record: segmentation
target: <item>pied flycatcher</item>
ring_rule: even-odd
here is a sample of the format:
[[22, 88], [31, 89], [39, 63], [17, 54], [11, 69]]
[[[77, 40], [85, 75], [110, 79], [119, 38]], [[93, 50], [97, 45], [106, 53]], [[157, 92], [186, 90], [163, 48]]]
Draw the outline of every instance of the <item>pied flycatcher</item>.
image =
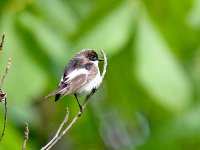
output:
[[82, 108], [79, 102], [78, 97], [90, 95], [91, 93], [95, 92], [97, 88], [98, 88], [102, 81], [102, 77], [101, 77], [99, 69], [98, 64], [99, 61], [103, 61], [103, 59], [99, 58], [97, 54], [94, 50], [90, 49], [85, 49], [80, 52], [76, 54], [74, 58], [70, 60], [68, 64], [64, 70], [64, 73], [59, 84], [58, 88], [47, 96], [45, 97], [48, 98], [52, 96], [55, 96], [55, 101], [59, 101], [58, 100], [66, 95], [74, 95], [78, 103], [81, 112]]

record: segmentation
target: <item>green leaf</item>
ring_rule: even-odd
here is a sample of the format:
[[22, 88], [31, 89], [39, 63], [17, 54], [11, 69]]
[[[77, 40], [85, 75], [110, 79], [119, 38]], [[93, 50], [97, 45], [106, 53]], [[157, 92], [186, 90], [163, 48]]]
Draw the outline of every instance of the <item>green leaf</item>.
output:
[[98, 50], [104, 49], [108, 54], [111, 53], [111, 54], [115, 53], [127, 43], [132, 25], [134, 19], [136, 19], [136, 16], [132, 15], [133, 13], [137, 13], [137, 9], [133, 10], [134, 6], [135, 5], [131, 5], [127, 2], [124, 2], [108, 15], [102, 19], [100, 23], [98, 24], [92, 29], [84, 36], [82, 37], [78, 43], [80, 43], [78, 46], [79, 49], [88, 48], [92, 48]]
[[146, 90], [153, 98], [156, 102], [160, 104], [167, 109], [174, 111], [178, 111], [183, 109], [188, 106], [190, 102], [192, 94], [191, 84], [188, 77], [182, 67], [171, 52], [170, 48], [164, 40], [162, 36], [147, 16], [144, 12], [141, 16], [139, 23], [138, 30], [136, 45], [135, 50], [136, 48], [136, 69], [137, 77]]

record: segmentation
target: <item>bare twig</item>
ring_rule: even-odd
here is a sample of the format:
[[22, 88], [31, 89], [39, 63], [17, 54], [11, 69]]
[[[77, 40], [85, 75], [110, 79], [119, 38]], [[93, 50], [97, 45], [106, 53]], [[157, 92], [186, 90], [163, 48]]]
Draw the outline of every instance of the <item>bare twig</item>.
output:
[[0, 89], [2, 89], [3, 84], [5, 80], [6, 76], [11, 65], [11, 58], [9, 58], [7, 66], [3, 77], [0, 85]]
[[5, 133], [6, 126], [7, 118], [7, 99], [5, 96], [4, 101], [4, 105], [5, 109], [4, 116], [4, 123], [3, 130], [1, 135], [0, 140], [1, 141]]
[[56, 138], [58, 138], [59, 135], [64, 125], [67, 121], [69, 116], [69, 111], [67, 107], [66, 109], [66, 113], [65, 117], [58, 130], [57, 131], [57, 132], [50, 142], [44, 146], [41, 150], [45, 150], [49, 148], [52, 148], [50, 147], [53, 142], [54, 142]]
[[25, 126], [24, 139], [22, 147], [22, 150], [25, 150], [26, 149], [26, 145], [29, 135], [29, 127], [27, 122], [26, 121]]
[[[4, 102], [4, 111], [5, 109], [4, 116], [4, 124], [2, 133], [0, 137], [0, 141], [1, 141], [5, 133], [7, 118], [7, 97], [6, 99], [7, 94], [6, 93], [2, 91], [2, 87], [7, 74], [11, 64], [11, 58], [10, 58], [7, 65], [4, 76], [3, 76], [0, 86], [0, 102]], [[3, 33], [2, 40], [0, 44], [0, 51], [2, 51], [5, 37], [5, 33]]]
[[[61, 132], [62, 129], [64, 124], [67, 122], [68, 114], [69, 114], [68, 109], [66, 115], [63, 122], [61, 124], [57, 132], [50, 142], [46, 145], [44, 147], [43, 146], [41, 150], [48, 150], [52, 148], [56, 143], [62, 139], [62, 138], [67, 132], [75, 123], [82, 114], [84, 111], [89, 99], [94, 93], [96, 91], [94, 91], [89, 95], [87, 96], [84, 103], [82, 107], [82, 111], [79, 111], [77, 114], [68, 126]], [[105, 52], [102, 50], [100, 51], [102, 52], [104, 59], [104, 65], [102, 75], [102, 81], [104, 77], [106, 72], [107, 64], [107, 60]]]
[[2, 91], [2, 87], [6, 76], [10, 67], [11, 63], [11, 58], [10, 58], [7, 65], [4, 76], [3, 76], [0, 86], [0, 102], [4, 102], [4, 111], [5, 109], [4, 116], [4, 125], [2, 133], [0, 137], [0, 141], [1, 141], [5, 133], [6, 126], [7, 120], [7, 100], [6, 96], [7, 94]]
[[85, 103], [82, 107], [82, 111], [79, 111], [78, 113], [68, 126], [63, 130], [64, 131], [60, 133], [59, 136], [57, 136], [53, 141], [52, 139], [50, 143], [47, 143], [50, 145], [45, 149], [42, 148], [41, 150], [50, 150], [52, 147], [53, 146], [59, 141], [62, 139], [62, 138], [67, 132], [75, 123], [81, 115], [83, 112], [85, 108], [87, 103]]
[[106, 73], [107, 65], [107, 58], [105, 53], [102, 49], [101, 52], [103, 54], [104, 60], [104, 65], [102, 75], [102, 80], [103, 80]]
[[0, 45], [0, 51], [2, 51], [4, 42], [5, 37], [5, 33], [4, 31]]

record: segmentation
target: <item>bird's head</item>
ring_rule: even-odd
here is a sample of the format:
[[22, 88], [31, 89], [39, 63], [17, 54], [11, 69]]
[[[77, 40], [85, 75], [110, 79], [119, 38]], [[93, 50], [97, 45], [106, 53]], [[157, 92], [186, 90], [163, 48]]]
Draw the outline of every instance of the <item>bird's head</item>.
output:
[[78, 54], [84, 56], [86, 58], [90, 61], [103, 61], [103, 59], [98, 57], [98, 55], [94, 50], [90, 49], [85, 49], [83, 50]]

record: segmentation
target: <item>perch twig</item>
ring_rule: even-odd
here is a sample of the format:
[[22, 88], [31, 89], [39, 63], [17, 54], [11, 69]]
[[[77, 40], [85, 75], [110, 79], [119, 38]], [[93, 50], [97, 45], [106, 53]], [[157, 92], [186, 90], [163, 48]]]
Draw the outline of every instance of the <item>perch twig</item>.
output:
[[[89, 95], [87, 96], [82, 107], [82, 111], [79, 111], [77, 114], [68, 126], [61, 132], [62, 129], [65, 123], [67, 122], [69, 113], [67, 108], [67, 112], [63, 121], [59, 127], [58, 131], [57, 132], [50, 142], [45, 145], [45, 146], [40, 149], [43, 150], [48, 150], [52, 148], [56, 143], [62, 139], [62, 138], [67, 132], [75, 123], [82, 114], [83, 113], [88, 102], [88, 101], [92, 95], [93, 95], [95, 91], [94, 91]], [[105, 52], [102, 49], [101, 52], [103, 54], [104, 60], [104, 65], [102, 75], [102, 81], [104, 77], [106, 72], [107, 64], [107, 60]], [[98, 88], [97, 86], [96, 88]]]
[[56, 133], [55, 135], [50, 142], [45, 145], [41, 150], [45, 150], [49, 148], [52, 148], [50, 147], [53, 142], [54, 142], [56, 138], [58, 138], [59, 135], [64, 125], [67, 121], [69, 117], [69, 111], [67, 107], [66, 109], [66, 113], [65, 117], [63, 121], [59, 127], [59, 128]]

